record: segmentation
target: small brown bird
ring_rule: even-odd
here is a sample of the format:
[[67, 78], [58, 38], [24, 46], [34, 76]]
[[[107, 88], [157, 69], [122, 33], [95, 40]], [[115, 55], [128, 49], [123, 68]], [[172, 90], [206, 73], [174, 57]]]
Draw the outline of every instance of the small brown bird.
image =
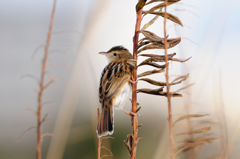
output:
[[111, 48], [108, 52], [102, 52], [98, 53], [106, 56], [109, 61], [109, 63], [102, 72], [101, 77], [99, 88], [99, 100], [101, 104], [101, 115], [100, 115], [97, 127], [97, 133], [98, 137], [100, 137], [113, 134], [114, 124], [114, 113], [113, 109], [116, 107], [122, 110], [128, 114], [133, 114], [130, 112], [128, 112], [122, 109], [126, 101], [129, 96], [129, 92], [131, 92], [132, 74], [133, 70], [136, 65], [136, 60], [132, 59], [131, 53], [125, 48], [121, 46], [116, 46]]

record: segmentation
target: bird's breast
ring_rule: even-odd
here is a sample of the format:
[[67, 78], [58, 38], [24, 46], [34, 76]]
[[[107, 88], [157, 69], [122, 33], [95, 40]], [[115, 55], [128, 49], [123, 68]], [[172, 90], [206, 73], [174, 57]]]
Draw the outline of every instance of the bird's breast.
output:
[[131, 92], [131, 87], [132, 89], [131, 83], [127, 82], [126, 83], [120, 90], [113, 99], [113, 106], [118, 106], [116, 107], [122, 108], [124, 105], [126, 101], [129, 97], [129, 93]]

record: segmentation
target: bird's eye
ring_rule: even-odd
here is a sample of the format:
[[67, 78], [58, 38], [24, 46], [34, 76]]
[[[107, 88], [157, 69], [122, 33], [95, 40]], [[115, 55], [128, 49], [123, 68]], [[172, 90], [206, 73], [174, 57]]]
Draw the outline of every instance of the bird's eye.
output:
[[117, 56], [117, 53], [113, 53], [114, 56]]

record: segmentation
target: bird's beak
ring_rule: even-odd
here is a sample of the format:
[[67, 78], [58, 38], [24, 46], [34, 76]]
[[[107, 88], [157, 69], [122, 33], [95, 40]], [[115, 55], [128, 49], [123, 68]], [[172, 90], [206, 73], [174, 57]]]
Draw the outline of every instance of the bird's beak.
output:
[[99, 54], [103, 55], [107, 55], [107, 52], [99, 52]]

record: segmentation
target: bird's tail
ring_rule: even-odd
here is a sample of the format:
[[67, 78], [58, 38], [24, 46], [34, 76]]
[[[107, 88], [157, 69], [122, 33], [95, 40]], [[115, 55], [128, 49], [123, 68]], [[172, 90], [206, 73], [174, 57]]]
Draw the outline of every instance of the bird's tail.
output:
[[102, 110], [100, 115], [97, 127], [97, 133], [98, 137], [107, 136], [107, 135], [111, 135], [113, 134], [114, 122], [113, 118], [114, 114], [112, 106], [108, 106], [106, 101], [103, 101], [101, 110]]

